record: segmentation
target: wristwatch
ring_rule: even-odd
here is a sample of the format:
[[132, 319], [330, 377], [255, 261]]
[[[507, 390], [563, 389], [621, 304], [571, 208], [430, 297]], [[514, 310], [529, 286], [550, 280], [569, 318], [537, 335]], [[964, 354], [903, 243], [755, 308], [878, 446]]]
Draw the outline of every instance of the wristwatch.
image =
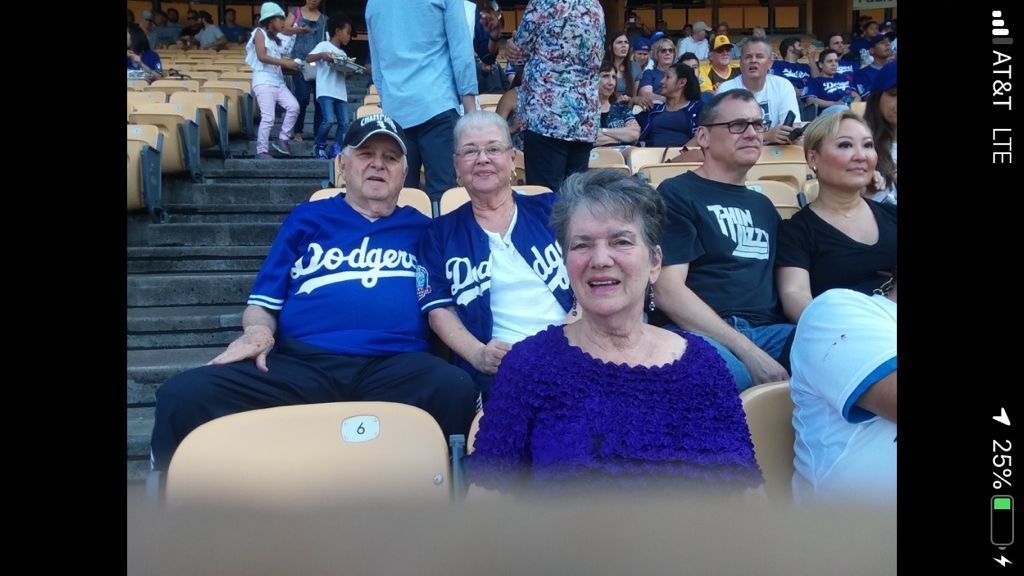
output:
[[601, 128], [601, 133], [603, 134], [607, 134], [607, 128]]

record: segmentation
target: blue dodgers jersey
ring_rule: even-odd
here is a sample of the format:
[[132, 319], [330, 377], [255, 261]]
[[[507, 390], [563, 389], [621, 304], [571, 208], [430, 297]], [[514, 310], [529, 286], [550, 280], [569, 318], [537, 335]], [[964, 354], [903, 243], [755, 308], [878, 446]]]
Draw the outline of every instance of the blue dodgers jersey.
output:
[[[490, 306], [490, 247], [487, 235], [475, 220], [471, 204], [467, 203], [455, 211], [436, 220], [424, 240], [420, 251], [423, 264], [429, 274], [419, 288], [419, 303], [423, 314], [437, 307], [454, 306], [465, 327], [480, 341], [490, 341], [493, 323]], [[562, 250], [548, 224], [552, 207], [557, 199], [555, 193], [530, 196], [520, 194], [516, 198], [519, 215], [511, 236], [512, 243], [538, 276], [547, 286], [566, 312], [571, 308], [573, 297], [563, 259]]]
[[804, 98], [813, 96], [826, 101], [835, 102], [842, 102], [848, 91], [852, 89], [856, 90], [851, 76], [836, 73], [832, 78], [822, 77], [811, 78], [807, 88], [803, 96]]
[[284, 222], [255, 281], [248, 303], [279, 312], [278, 338], [295, 338], [303, 342], [335, 353], [371, 356], [427, 350], [427, 325], [419, 310], [416, 293], [417, 275], [426, 275], [416, 260], [419, 240], [431, 221], [413, 208], [399, 207], [391, 216], [371, 222], [353, 209], [340, 196], [299, 205]]
[[790, 82], [796, 87], [802, 90], [806, 87], [811, 76], [809, 65], [798, 63], [792, 63], [782, 60], [778, 60], [773, 63], [771, 70], [771, 74], [782, 77]]

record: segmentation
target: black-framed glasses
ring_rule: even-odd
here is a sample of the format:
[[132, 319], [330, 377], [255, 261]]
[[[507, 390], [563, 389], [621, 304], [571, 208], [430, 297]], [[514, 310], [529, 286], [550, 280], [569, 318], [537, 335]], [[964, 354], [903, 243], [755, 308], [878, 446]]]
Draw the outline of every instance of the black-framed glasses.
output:
[[728, 122], [713, 123], [704, 125], [705, 127], [722, 126], [727, 126], [730, 133], [735, 134], [742, 134], [746, 132], [748, 126], [752, 126], [756, 132], [763, 133], [767, 131], [767, 126], [762, 119], [752, 121], [742, 120], [735, 120]]

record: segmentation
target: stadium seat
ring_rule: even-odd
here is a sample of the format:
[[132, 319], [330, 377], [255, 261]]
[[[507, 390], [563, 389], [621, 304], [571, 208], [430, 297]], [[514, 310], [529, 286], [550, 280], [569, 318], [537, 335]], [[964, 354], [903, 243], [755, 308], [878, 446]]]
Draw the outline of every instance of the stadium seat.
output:
[[860, 101], [858, 102], [852, 102], [850, 105], [850, 109], [855, 113], [863, 119], [866, 108], [866, 101]]
[[154, 222], [167, 222], [167, 215], [162, 206], [161, 156], [163, 147], [163, 136], [156, 125], [127, 125], [127, 211], [147, 208]]
[[379, 114], [383, 112], [379, 106], [373, 105], [363, 105], [358, 107], [356, 114], [356, 119], [360, 118], [374, 114]]
[[196, 106], [200, 115], [200, 148], [207, 148], [215, 145], [219, 147], [224, 158], [229, 157], [228, 138], [228, 121], [227, 117], [228, 99], [223, 93], [202, 91], [197, 93], [180, 92], [171, 95], [170, 103], [187, 103]]
[[339, 402], [269, 408], [230, 415], [204, 424], [188, 435], [177, 449], [167, 473], [166, 501], [169, 506], [201, 506], [212, 505], [281, 511], [309, 511], [337, 505], [416, 503], [446, 503], [450, 501], [448, 449], [440, 427], [428, 413], [411, 405], [383, 402]]
[[161, 165], [163, 174], [170, 174], [182, 172], [188, 172], [196, 182], [201, 180], [199, 161], [199, 134], [198, 111], [193, 104], [183, 104], [166, 103], [141, 105], [130, 117], [131, 124], [148, 124], [157, 126], [163, 135], [163, 147]]
[[619, 151], [613, 148], [601, 147], [593, 147], [590, 153], [588, 167], [591, 168], [626, 165], [625, 159]]
[[249, 81], [231, 80], [207, 81], [203, 86], [203, 92], [218, 92], [228, 96], [228, 120], [229, 134], [241, 134], [250, 139], [255, 138], [253, 97], [251, 93], [251, 85]]
[[[470, 200], [469, 194], [465, 187], [456, 187], [446, 190], [442, 195], [439, 204], [438, 216], [442, 216], [455, 210]], [[535, 185], [515, 185], [513, 190], [529, 195], [534, 195], [546, 193], [550, 193], [551, 189], [543, 186]]]
[[666, 155], [667, 149], [663, 147], [632, 147], [624, 155], [627, 163], [635, 175], [638, 171], [645, 166], [665, 163], [667, 160]]
[[819, 184], [817, 179], [807, 181], [803, 193], [799, 195], [801, 206], [805, 206], [813, 201], [817, 198], [819, 190]]
[[803, 190], [807, 177], [808, 169], [802, 146], [793, 145], [770, 145], [762, 147], [761, 156], [757, 163], [748, 171], [747, 180], [777, 180], [785, 182], [796, 188], [798, 192]]
[[473, 453], [475, 445], [475, 438], [479, 430], [480, 421], [484, 413], [482, 410], [477, 412], [471, 424], [466, 444], [466, 451], [467, 455]]
[[[428, 195], [423, 191], [417, 188], [407, 188], [401, 189], [397, 202], [397, 206], [406, 206], [414, 208], [429, 218], [433, 218], [433, 207]], [[326, 199], [345, 192], [345, 187], [334, 187], [319, 190], [312, 195], [309, 200], [311, 202]]]
[[179, 91], [198, 92], [200, 84], [198, 80], [157, 80], [152, 83], [143, 89], [143, 91], [155, 91], [164, 92], [168, 97], [172, 94]]
[[377, 95], [378, 93], [377, 89], [375, 85], [372, 84], [368, 86], [368, 88], [367, 93], [370, 94]]
[[795, 434], [792, 424], [792, 420], [794, 407], [790, 395], [790, 384], [787, 380], [753, 386], [740, 393], [740, 397], [750, 431], [757, 461], [763, 473], [765, 481], [764, 490], [770, 498], [788, 501], [792, 499], [791, 481], [794, 470], [794, 446]]
[[139, 106], [146, 104], [157, 103], [163, 103], [167, 102], [167, 95], [162, 92], [152, 92], [130, 91], [127, 94], [127, 101], [133, 111]]
[[481, 107], [485, 105], [490, 105], [492, 104], [496, 106], [501, 98], [502, 94], [480, 94], [476, 97]]
[[688, 171], [694, 170], [702, 165], [702, 163], [660, 163], [658, 164], [646, 165], [637, 172], [637, 176], [651, 186], [657, 188], [663, 181]]
[[375, 105], [379, 106], [381, 101], [380, 96], [375, 94], [368, 94], [364, 96], [363, 105]]
[[150, 84], [145, 80], [127, 80], [127, 90], [132, 91], [141, 91]]
[[748, 180], [745, 184], [747, 188], [760, 193], [768, 197], [771, 201], [782, 219], [788, 219], [800, 210], [796, 189], [787, 183], [774, 180]]

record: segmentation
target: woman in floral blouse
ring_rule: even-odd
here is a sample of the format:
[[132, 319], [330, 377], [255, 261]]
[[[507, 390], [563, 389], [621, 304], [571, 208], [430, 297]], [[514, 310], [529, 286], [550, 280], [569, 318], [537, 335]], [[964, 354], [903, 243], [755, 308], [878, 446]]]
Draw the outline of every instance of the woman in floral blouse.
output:
[[600, 121], [598, 86], [599, 68], [603, 57], [605, 30], [604, 14], [598, 0], [530, 0], [524, 12], [519, 28], [506, 45], [506, 55], [511, 62], [525, 62], [520, 108], [524, 113], [526, 127], [524, 157], [527, 183], [546, 186], [557, 191], [566, 175], [587, 170], [590, 150], [599, 133]]

